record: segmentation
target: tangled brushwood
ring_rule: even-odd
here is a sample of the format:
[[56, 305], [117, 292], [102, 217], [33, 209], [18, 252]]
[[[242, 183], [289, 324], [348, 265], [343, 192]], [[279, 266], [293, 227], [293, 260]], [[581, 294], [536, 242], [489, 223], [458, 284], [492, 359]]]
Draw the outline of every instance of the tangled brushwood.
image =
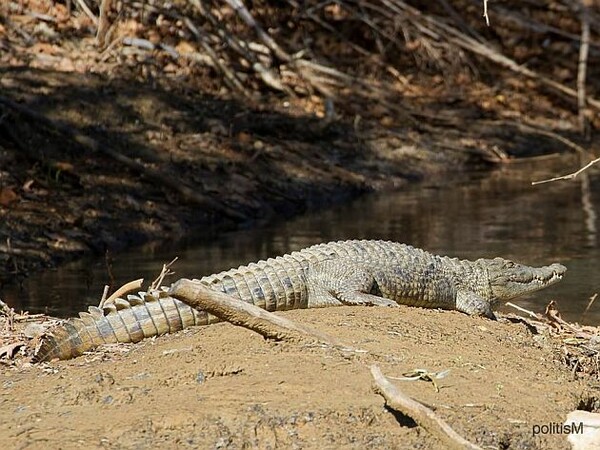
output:
[[[599, 50], [600, 14], [596, 6], [584, 7], [576, 2], [538, 2], [534, 5], [515, 2], [489, 6], [486, 18], [482, 17], [482, 2], [440, 0], [436, 2], [412, 2], [400, 0], [275, 1], [209, 0], [171, 1], [104, 0], [98, 3], [82, 0], [74, 3], [79, 19], [72, 21], [74, 12], [65, 5], [47, 0], [31, 0], [3, 6], [9, 12], [48, 11], [45, 15], [35, 12], [35, 17], [43, 17], [43, 25], [29, 33], [17, 23], [6, 22], [5, 29], [10, 44], [28, 38], [55, 41], [66, 35], [95, 35], [95, 49], [101, 52], [99, 58], [103, 63], [116, 63], [115, 70], [133, 61], [145, 79], [157, 80], [159, 71], [182, 76], [182, 68], [187, 69], [187, 76], [211, 75], [215, 84], [249, 100], [256, 100], [267, 93], [289, 97], [315, 97], [322, 100], [318, 114], [329, 119], [343, 113], [358, 114], [366, 103], [375, 103], [407, 120], [416, 115], [414, 98], [424, 94], [423, 87], [434, 88], [438, 83], [469, 89], [474, 79], [493, 85], [499, 81], [497, 68], [507, 76], [516, 75], [524, 80], [518, 89], [533, 89], [570, 99], [577, 108], [599, 110], [600, 105], [593, 85], [585, 86], [585, 79], [597, 79]], [[4, 50], [14, 51], [9, 43]], [[579, 47], [586, 49], [577, 57]]]

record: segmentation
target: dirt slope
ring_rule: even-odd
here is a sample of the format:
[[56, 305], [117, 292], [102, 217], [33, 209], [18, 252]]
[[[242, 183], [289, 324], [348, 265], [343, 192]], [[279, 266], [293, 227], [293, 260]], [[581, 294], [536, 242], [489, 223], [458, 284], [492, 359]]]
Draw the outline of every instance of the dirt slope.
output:
[[398, 309], [342, 307], [285, 312], [285, 317], [321, 329], [368, 353], [343, 354], [336, 350], [267, 341], [253, 332], [226, 323], [203, 327], [126, 347], [122, 346], [69, 361], [40, 366], [2, 369], [0, 421], [0, 440], [9, 448], [153, 448], [441, 448], [443, 444], [408, 419], [385, 410], [383, 398], [374, 392], [368, 366], [375, 363], [390, 377], [418, 368], [439, 372], [450, 368], [448, 376], [439, 381], [440, 393], [428, 382], [395, 381], [403, 391], [431, 407], [464, 437], [488, 448], [561, 448], [567, 444], [563, 435], [533, 436], [533, 425], [564, 422], [566, 413], [590, 400], [584, 382], [576, 381], [560, 361], [554, 346], [541, 336], [533, 336], [523, 324], [472, 318], [459, 313], [403, 307]]

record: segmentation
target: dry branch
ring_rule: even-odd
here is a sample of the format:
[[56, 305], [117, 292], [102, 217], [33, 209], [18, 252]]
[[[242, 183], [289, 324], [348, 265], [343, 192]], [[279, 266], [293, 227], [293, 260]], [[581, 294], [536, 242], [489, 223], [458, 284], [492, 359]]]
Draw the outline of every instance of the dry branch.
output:
[[86, 3], [85, 0], [75, 0], [77, 4], [90, 19], [92, 20], [94, 24], [98, 24], [98, 19], [90, 9]]
[[533, 182], [530, 184], [535, 185], [542, 184], [555, 181], [562, 180], [567, 180], [575, 178], [580, 174], [592, 166], [599, 162], [600, 162], [600, 158], [596, 158], [585, 165], [576, 171], [572, 173], [565, 175], [543, 180]]
[[341, 344], [338, 340], [319, 331], [291, 321], [285, 318], [278, 316], [249, 303], [247, 303], [223, 293], [215, 291], [196, 281], [181, 279], [172, 285], [169, 294], [198, 310], [204, 310], [217, 317], [238, 326], [242, 326], [258, 333], [267, 338], [279, 340], [297, 341], [314, 340], [336, 347], [348, 348]]
[[176, 272], [170, 270], [171, 268], [178, 259], [178, 257], [174, 257], [169, 263], [163, 265], [162, 269], [160, 273], [157, 277], [151, 284], [149, 290], [154, 290], [159, 289], [163, 282], [165, 277], [172, 275]]
[[100, 4], [99, 13], [98, 26], [96, 36], [96, 45], [100, 48], [104, 48], [106, 44], [106, 37], [110, 24], [108, 21], [108, 12], [110, 11], [112, 0], [102, 0]]
[[270, 68], [265, 66], [254, 53], [247, 49], [248, 46], [242, 45], [237, 37], [231, 35], [206, 6], [204, 1], [198, 0], [191, 0], [191, 2], [210, 23], [216, 29], [218, 34], [224, 42], [251, 64], [254, 71], [256, 72], [266, 85], [276, 90], [285, 91], [289, 94], [293, 93], [282, 83], [280, 78], [276, 72]]
[[144, 279], [138, 279], [129, 282], [119, 288], [111, 295], [107, 299], [102, 299], [98, 307], [101, 308], [106, 305], [113, 303], [118, 298], [130, 292], [135, 291], [141, 288]]
[[186, 26], [192, 33], [204, 51], [214, 63], [216, 68], [223, 74], [225, 82], [232, 88], [240, 93], [247, 98], [251, 98], [251, 95], [244, 87], [236, 74], [224, 63], [210, 44], [205, 32], [200, 28], [195, 26], [193, 22], [188, 17], [182, 18], [182, 19]]
[[579, 54], [577, 80], [577, 90], [578, 94], [577, 98], [578, 102], [578, 115], [580, 131], [585, 137], [587, 133], [586, 100], [586, 82], [587, 64], [589, 48], [590, 34], [589, 5], [588, 6], [589, 0], [582, 0], [581, 23], [581, 42]]
[[471, 443], [454, 431], [444, 420], [439, 417], [430, 409], [403, 393], [385, 377], [378, 366], [373, 365], [369, 368], [376, 384], [377, 390], [385, 399], [388, 406], [393, 409], [411, 418], [418, 424], [442, 440], [447, 448], [460, 449], [481, 450], [481, 447]]
[[[538, 81], [555, 91], [573, 98], [577, 99], [579, 95], [577, 91], [527, 68], [508, 57], [495, 50], [488, 44], [479, 42], [454, 28], [430, 16], [423, 15], [418, 9], [412, 7], [400, 0], [386, 0], [397, 14], [404, 14], [423, 32], [430, 31], [438, 40], [443, 36], [450, 42], [462, 48], [485, 58], [514, 72]], [[600, 111], [600, 101], [586, 96], [587, 104]], [[435, 29], [429, 29], [426, 24]]]
[[280, 47], [274, 40], [258, 23], [245, 6], [241, 0], [224, 0], [248, 26], [254, 29], [260, 40], [272, 51], [274, 55], [282, 61], [288, 62], [292, 60], [291, 56]]
[[582, 156], [588, 154], [588, 151], [584, 148], [571, 140], [557, 133], [540, 127], [527, 124], [523, 121], [505, 120], [482, 120], [478, 122], [483, 125], [488, 125], [494, 127], [501, 125], [514, 127], [520, 131], [527, 133], [532, 133], [547, 137], [563, 144]]

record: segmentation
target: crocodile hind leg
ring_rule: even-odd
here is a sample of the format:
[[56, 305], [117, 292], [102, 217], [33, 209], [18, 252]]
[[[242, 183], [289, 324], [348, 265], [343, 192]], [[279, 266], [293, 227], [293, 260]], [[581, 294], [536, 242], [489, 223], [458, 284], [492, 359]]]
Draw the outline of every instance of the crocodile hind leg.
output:
[[374, 276], [359, 263], [341, 258], [333, 258], [314, 265], [308, 269], [307, 278], [309, 297], [309, 308], [316, 307], [338, 305], [386, 306], [397, 307], [397, 302], [372, 294], [378, 290]]

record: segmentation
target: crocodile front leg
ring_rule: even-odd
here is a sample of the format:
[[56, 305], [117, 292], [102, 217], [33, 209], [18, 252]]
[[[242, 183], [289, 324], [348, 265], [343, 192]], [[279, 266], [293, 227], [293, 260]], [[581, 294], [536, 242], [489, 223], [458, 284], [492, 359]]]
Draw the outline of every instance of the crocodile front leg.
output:
[[472, 315], [483, 316], [493, 320], [496, 320], [491, 304], [479, 295], [471, 291], [459, 290], [456, 295], [456, 310]]

